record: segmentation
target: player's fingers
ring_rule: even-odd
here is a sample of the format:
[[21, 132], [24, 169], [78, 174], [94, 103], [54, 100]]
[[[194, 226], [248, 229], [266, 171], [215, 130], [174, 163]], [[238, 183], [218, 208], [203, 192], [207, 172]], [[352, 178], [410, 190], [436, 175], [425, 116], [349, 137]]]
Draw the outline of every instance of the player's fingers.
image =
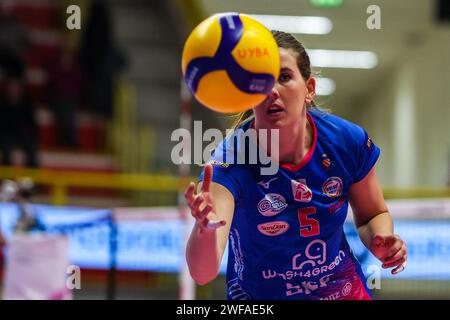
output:
[[400, 249], [395, 252], [392, 254], [386, 256], [386, 257], [383, 261], [383, 263], [386, 263], [391, 262], [397, 260], [402, 256], [406, 255], [407, 253], [406, 245], [404, 241], [403, 242], [402, 240]]
[[403, 271], [404, 270], [405, 270], [407, 263], [407, 261], [404, 261], [403, 263], [398, 266], [398, 267], [391, 271], [391, 275], [392, 274], [394, 275], [399, 273]]
[[398, 253], [402, 249], [404, 245], [404, 241], [400, 239], [396, 239], [394, 242], [390, 241], [390, 245], [388, 248], [386, 255], [386, 259], [389, 259]]
[[202, 191], [205, 192], [209, 192], [213, 173], [213, 169], [211, 164], [208, 164], [205, 166], [204, 175], [202, 187]]
[[197, 214], [198, 219], [202, 220], [212, 211], [212, 207], [210, 205], [206, 205], [198, 214], [198, 216]]
[[406, 246], [401, 246], [403, 247], [399, 250], [393, 255], [384, 259], [382, 262], [385, 264], [390, 263], [394, 261], [396, 261], [403, 257], [407, 255]]
[[190, 183], [186, 190], [184, 194], [186, 201], [188, 205], [191, 205], [194, 200], [194, 194], [195, 184], [192, 182], [190, 182]]
[[198, 216], [199, 210], [200, 205], [203, 203], [204, 199], [202, 196], [203, 195], [198, 195], [195, 199], [190, 207], [192, 212], [196, 214], [196, 216]]
[[221, 220], [219, 221], [208, 221], [207, 225], [206, 223], [206, 228], [214, 230], [219, 228], [227, 224], [225, 220]]
[[383, 262], [382, 267], [383, 268], [391, 268], [397, 266], [401, 264], [407, 260], [407, 255], [403, 254], [396, 259], [394, 259], [387, 261]]

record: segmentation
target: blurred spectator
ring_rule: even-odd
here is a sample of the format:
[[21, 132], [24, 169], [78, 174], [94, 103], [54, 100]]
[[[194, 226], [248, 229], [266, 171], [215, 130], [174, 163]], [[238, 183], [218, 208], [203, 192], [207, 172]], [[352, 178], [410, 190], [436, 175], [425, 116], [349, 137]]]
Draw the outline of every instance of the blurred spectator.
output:
[[116, 77], [121, 68], [125, 67], [125, 59], [121, 52], [120, 53], [113, 38], [113, 28], [109, 11], [107, 6], [104, 1], [97, 0], [92, 2], [90, 13], [84, 29], [80, 52], [80, 60], [87, 73], [87, 103], [94, 111], [107, 118], [111, 118], [113, 113], [113, 94]]
[[35, 210], [32, 204], [32, 197], [35, 192], [35, 187], [34, 183], [31, 178], [24, 177], [17, 180], [17, 193], [14, 200], [18, 204], [19, 210], [19, 217], [14, 227], [14, 231], [17, 232], [26, 233], [36, 231], [43, 231], [44, 228], [36, 216]]
[[22, 78], [13, 75], [6, 78], [4, 92], [0, 98], [0, 149], [2, 157], [2, 164], [7, 166], [11, 165], [11, 154], [14, 147], [18, 147], [24, 151], [26, 158], [26, 165], [29, 167], [38, 167], [36, 152], [38, 137], [38, 130], [33, 108], [27, 96]]
[[0, 67], [3, 73], [12, 74], [20, 77], [24, 74], [25, 68], [25, 56], [29, 45], [29, 41], [26, 29], [11, 12], [11, 5], [0, 4]]
[[63, 38], [60, 52], [59, 52], [54, 64], [50, 67], [48, 87], [49, 91], [49, 99], [50, 107], [54, 113], [57, 127], [57, 131], [60, 145], [75, 148], [77, 147], [76, 125], [75, 121], [76, 115], [76, 111], [80, 103], [81, 87], [82, 76], [80, 68], [75, 56], [75, 50], [76, 42], [74, 37], [69, 35]]

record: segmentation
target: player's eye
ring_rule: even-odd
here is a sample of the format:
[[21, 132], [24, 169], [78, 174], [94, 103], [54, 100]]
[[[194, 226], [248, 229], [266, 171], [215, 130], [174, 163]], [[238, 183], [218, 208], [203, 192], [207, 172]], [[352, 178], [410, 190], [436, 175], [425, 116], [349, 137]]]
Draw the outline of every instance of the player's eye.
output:
[[279, 77], [279, 82], [286, 82], [290, 80], [291, 79], [291, 75], [290, 77], [289, 73], [281, 73]]

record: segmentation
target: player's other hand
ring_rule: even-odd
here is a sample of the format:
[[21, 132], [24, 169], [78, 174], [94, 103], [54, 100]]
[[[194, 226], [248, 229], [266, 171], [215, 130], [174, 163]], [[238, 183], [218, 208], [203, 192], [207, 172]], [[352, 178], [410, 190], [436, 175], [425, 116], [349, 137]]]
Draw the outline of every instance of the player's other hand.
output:
[[226, 224], [225, 220], [220, 220], [215, 212], [215, 206], [213, 196], [210, 189], [213, 173], [213, 168], [211, 164], [207, 164], [204, 171], [204, 177], [200, 192], [197, 194], [194, 193], [195, 185], [192, 181], [185, 191], [185, 198], [188, 206], [190, 207], [192, 216], [196, 219], [196, 223], [200, 229], [201, 232], [214, 230]]
[[369, 250], [382, 262], [382, 267], [386, 269], [389, 268], [395, 268], [390, 272], [394, 275], [397, 274], [405, 269], [407, 262], [407, 252], [406, 243], [397, 235], [375, 235], [374, 239], [373, 237]]

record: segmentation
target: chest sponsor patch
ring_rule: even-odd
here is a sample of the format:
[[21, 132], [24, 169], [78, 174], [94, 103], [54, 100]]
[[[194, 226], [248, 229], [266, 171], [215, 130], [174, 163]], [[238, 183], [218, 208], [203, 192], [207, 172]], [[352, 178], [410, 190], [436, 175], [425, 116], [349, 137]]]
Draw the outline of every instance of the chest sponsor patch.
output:
[[322, 187], [322, 190], [324, 194], [331, 198], [336, 198], [340, 196], [342, 194], [343, 186], [342, 180], [338, 177], [329, 177], [324, 183]]
[[306, 181], [303, 179], [298, 181], [294, 180], [291, 180], [291, 185], [293, 193], [293, 196], [296, 201], [303, 202], [309, 202], [312, 200], [312, 196], [313, 196], [312, 192], [306, 184]]
[[287, 207], [287, 204], [285, 199], [282, 195], [273, 193], [268, 193], [270, 194], [266, 194], [264, 198], [260, 200], [257, 207], [260, 214], [267, 217], [276, 215], [282, 211]]
[[260, 233], [261, 233], [268, 236], [275, 236], [280, 235], [284, 233], [289, 229], [289, 225], [287, 222], [283, 221], [273, 221], [275, 222], [271, 222], [260, 224], [257, 227]]

